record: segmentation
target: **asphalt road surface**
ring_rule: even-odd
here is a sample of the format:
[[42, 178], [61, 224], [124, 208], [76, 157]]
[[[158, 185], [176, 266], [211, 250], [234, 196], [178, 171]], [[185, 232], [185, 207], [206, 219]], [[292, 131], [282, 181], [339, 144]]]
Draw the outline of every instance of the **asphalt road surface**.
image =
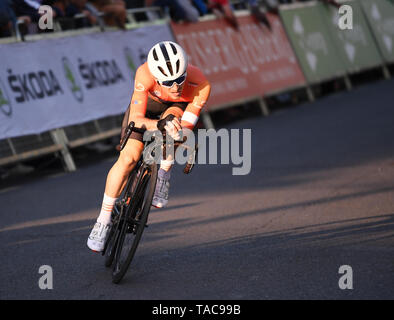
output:
[[[268, 118], [255, 118], [233, 123], [230, 128], [252, 129], [252, 165], [250, 175], [232, 176], [233, 165], [198, 165], [190, 176], [183, 175], [179, 166], [173, 171], [168, 208], [151, 210], [149, 229], [145, 231], [134, 260], [120, 285], [111, 284], [111, 270], [103, 266], [103, 257], [90, 251], [85, 244], [101, 204], [106, 175], [115, 159], [111, 158], [71, 173], [61, 173], [2, 190], [0, 194], [1, 211], [0, 230], [0, 299], [293, 299], [394, 299], [394, 80], [379, 82], [325, 97], [313, 103], [308, 103], [273, 113]], [[40, 277], [39, 267], [47, 264], [53, 269], [53, 289], [41, 290], [38, 285]], [[339, 283], [344, 283], [353, 289], [341, 289]], [[350, 266], [343, 273], [339, 273], [340, 266]]]

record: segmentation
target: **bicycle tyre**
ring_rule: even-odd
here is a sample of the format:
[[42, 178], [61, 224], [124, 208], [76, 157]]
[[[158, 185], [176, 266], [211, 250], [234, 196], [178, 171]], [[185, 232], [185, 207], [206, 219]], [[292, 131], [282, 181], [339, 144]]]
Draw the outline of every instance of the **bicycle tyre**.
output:
[[[136, 232], [131, 246], [126, 255], [126, 259], [121, 264], [120, 257], [121, 251], [123, 250], [124, 240], [128, 226], [128, 223], [124, 223], [121, 229], [117, 245], [117, 250], [115, 258], [115, 262], [112, 275], [112, 283], [118, 284], [122, 279], [126, 273], [131, 262], [134, 256], [146, 225], [154, 194], [157, 177], [157, 165], [153, 164], [146, 169], [150, 168], [150, 173], [148, 172], [145, 177], [143, 177], [140, 184], [136, 188], [135, 196], [131, 201], [137, 204], [134, 206], [130, 206], [129, 210], [134, 210], [134, 212], [128, 212], [127, 216], [133, 219], [136, 218], [139, 223], [133, 226], [132, 233]], [[138, 208], [140, 211], [137, 218]], [[146, 183], [144, 183], [145, 179], [147, 179]], [[142, 206], [140, 209], [140, 201]]]
[[112, 264], [115, 256], [117, 241], [118, 242], [120, 231], [118, 231], [122, 228], [122, 224], [119, 222], [112, 226], [107, 241], [107, 247], [105, 251], [105, 266], [109, 268]]
[[[117, 244], [119, 239], [120, 232], [122, 229], [124, 219], [123, 219], [122, 215], [124, 215], [124, 210], [128, 210], [125, 207], [125, 203], [127, 203], [127, 199], [132, 192], [133, 184], [133, 180], [136, 178], [140, 165], [137, 165], [129, 176], [128, 180], [124, 189], [123, 194], [120, 200], [119, 204], [115, 204], [112, 214], [115, 218], [111, 218], [112, 226], [107, 239], [104, 247], [103, 254], [105, 257], [105, 261], [104, 263], [106, 267], [110, 267], [112, 264], [115, 256]], [[116, 210], [118, 211], [116, 214]]]

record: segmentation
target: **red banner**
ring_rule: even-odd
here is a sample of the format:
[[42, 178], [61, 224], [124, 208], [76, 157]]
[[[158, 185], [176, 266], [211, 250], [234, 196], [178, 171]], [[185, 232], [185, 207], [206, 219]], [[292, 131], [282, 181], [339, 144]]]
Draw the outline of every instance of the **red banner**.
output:
[[234, 101], [255, 96], [262, 96], [267, 93], [296, 86], [305, 84], [305, 80], [278, 16], [269, 14], [268, 18], [272, 27], [271, 32], [267, 27], [257, 23], [251, 16], [237, 17], [241, 28], [238, 32], [223, 20], [210, 20], [197, 23], [181, 24], [172, 23], [172, 28], [177, 41], [187, 52], [191, 63], [199, 67], [211, 83], [212, 87], [211, 95], [208, 104], [210, 108]]

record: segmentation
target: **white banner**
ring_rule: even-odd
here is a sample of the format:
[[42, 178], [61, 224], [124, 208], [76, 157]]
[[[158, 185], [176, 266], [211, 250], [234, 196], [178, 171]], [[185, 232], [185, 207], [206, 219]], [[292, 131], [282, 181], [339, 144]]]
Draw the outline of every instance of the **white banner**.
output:
[[36, 134], [53, 129], [84, 122], [112, 115], [120, 114], [126, 110], [131, 99], [135, 69], [146, 60], [147, 53], [154, 44], [161, 41], [174, 39], [171, 30], [168, 25], [143, 27], [135, 30], [99, 33], [62, 38], [0, 45], [0, 139], [30, 134]]

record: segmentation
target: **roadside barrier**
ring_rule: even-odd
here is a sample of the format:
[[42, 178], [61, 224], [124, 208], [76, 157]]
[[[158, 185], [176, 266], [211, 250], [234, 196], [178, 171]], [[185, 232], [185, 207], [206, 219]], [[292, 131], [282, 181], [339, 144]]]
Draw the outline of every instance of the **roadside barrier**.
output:
[[[9, 49], [16, 45], [28, 51], [36, 43], [43, 44], [48, 39], [65, 42], [71, 37], [84, 36], [84, 42], [105, 39], [102, 49], [94, 48], [94, 53], [79, 45], [62, 60], [45, 59], [38, 53], [36, 57], [32, 54], [29, 61], [25, 59], [23, 65], [13, 62], [15, 55], [1, 57], [7, 50], [0, 51], [1, 64], [0, 69], [0, 167], [29, 159], [55, 153], [61, 156], [66, 171], [76, 171], [71, 149], [119, 135], [122, 115], [131, 97], [135, 68], [145, 61], [148, 50], [153, 43], [162, 40], [175, 40], [183, 46], [190, 56], [190, 62], [200, 67], [212, 84], [212, 92], [208, 104], [200, 116], [206, 128], [214, 128], [211, 113], [237, 105], [257, 101], [264, 116], [270, 114], [265, 98], [297, 90], [305, 90], [310, 101], [315, 99], [312, 88], [333, 80], [342, 79], [349, 91], [352, 87], [351, 76], [368, 70], [380, 68], [385, 78], [390, 78], [389, 68], [394, 62], [394, 5], [389, 0], [371, 0], [351, 1], [339, 1], [351, 6], [353, 11], [353, 30], [341, 30], [338, 26], [338, 9], [323, 3], [314, 1], [279, 6], [279, 14], [267, 14], [272, 30], [255, 21], [247, 10], [235, 11], [240, 27], [238, 32], [223, 21], [211, 16], [203, 16], [198, 23], [176, 24], [169, 21], [168, 16], [156, 8], [133, 9], [128, 11], [129, 31], [116, 31], [112, 28], [95, 28], [79, 31], [74, 30], [45, 35], [25, 36], [26, 42], [11, 43], [10, 38], [0, 42], [1, 49]], [[23, 134], [14, 131], [31, 124], [33, 113], [40, 109], [42, 120]], [[64, 114], [55, 108], [68, 112], [69, 122], [62, 124]], [[23, 101], [26, 112], [15, 121]], [[45, 86], [47, 78], [56, 80], [51, 88]], [[166, 32], [162, 33], [146, 29], [154, 26]], [[52, 100], [41, 100], [40, 94], [50, 96]], [[113, 77], [107, 77], [110, 68], [112, 72]]]
[[[0, 52], [0, 139], [2, 143], [0, 151], [0, 166], [56, 152], [60, 154], [67, 171], [74, 171], [76, 168], [70, 149], [104, 139], [119, 135], [121, 121], [118, 119], [128, 106], [132, 92], [134, 75], [137, 66], [144, 62], [147, 53], [152, 46], [163, 38], [173, 39], [172, 31], [167, 23], [155, 23], [126, 31], [112, 31], [80, 34], [65, 38], [61, 32], [61, 37], [29, 42], [29, 41], [6, 44]], [[24, 144], [14, 145], [20, 140], [24, 140]], [[29, 51], [29, 60], [26, 60], [26, 51]]]
[[387, 79], [388, 73], [372, 33], [362, 11], [359, 1], [340, 1], [340, 3], [351, 6], [353, 13], [353, 30], [341, 30], [338, 23], [340, 16], [336, 7], [318, 2], [310, 2], [303, 4], [298, 3], [281, 6], [280, 15], [297, 57], [309, 85], [317, 84], [343, 77], [348, 89], [352, 88], [349, 75], [365, 71], [372, 68], [381, 67]]
[[214, 18], [207, 18], [196, 24], [171, 24], [177, 41], [187, 52], [190, 58], [190, 62], [200, 67], [211, 83], [211, 94], [208, 102], [202, 113], [202, 118], [205, 126], [210, 128], [214, 126], [210, 116], [210, 112], [251, 101], [258, 101], [263, 114], [267, 115], [269, 111], [262, 96], [274, 93], [278, 94], [299, 87], [305, 87], [305, 79], [278, 16], [273, 14], [268, 14], [271, 30], [255, 21], [248, 11], [244, 11], [237, 14], [237, 18], [239, 25], [239, 31], [228, 25], [225, 21]]
[[383, 66], [386, 78], [390, 78], [390, 74], [387, 65], [394, 63], [394, 5], [392, 1], [384, 0], [364, 0], [360, 2], [369, 27], [373, 35], [380, 53], [384, 60], [384, 64]]

